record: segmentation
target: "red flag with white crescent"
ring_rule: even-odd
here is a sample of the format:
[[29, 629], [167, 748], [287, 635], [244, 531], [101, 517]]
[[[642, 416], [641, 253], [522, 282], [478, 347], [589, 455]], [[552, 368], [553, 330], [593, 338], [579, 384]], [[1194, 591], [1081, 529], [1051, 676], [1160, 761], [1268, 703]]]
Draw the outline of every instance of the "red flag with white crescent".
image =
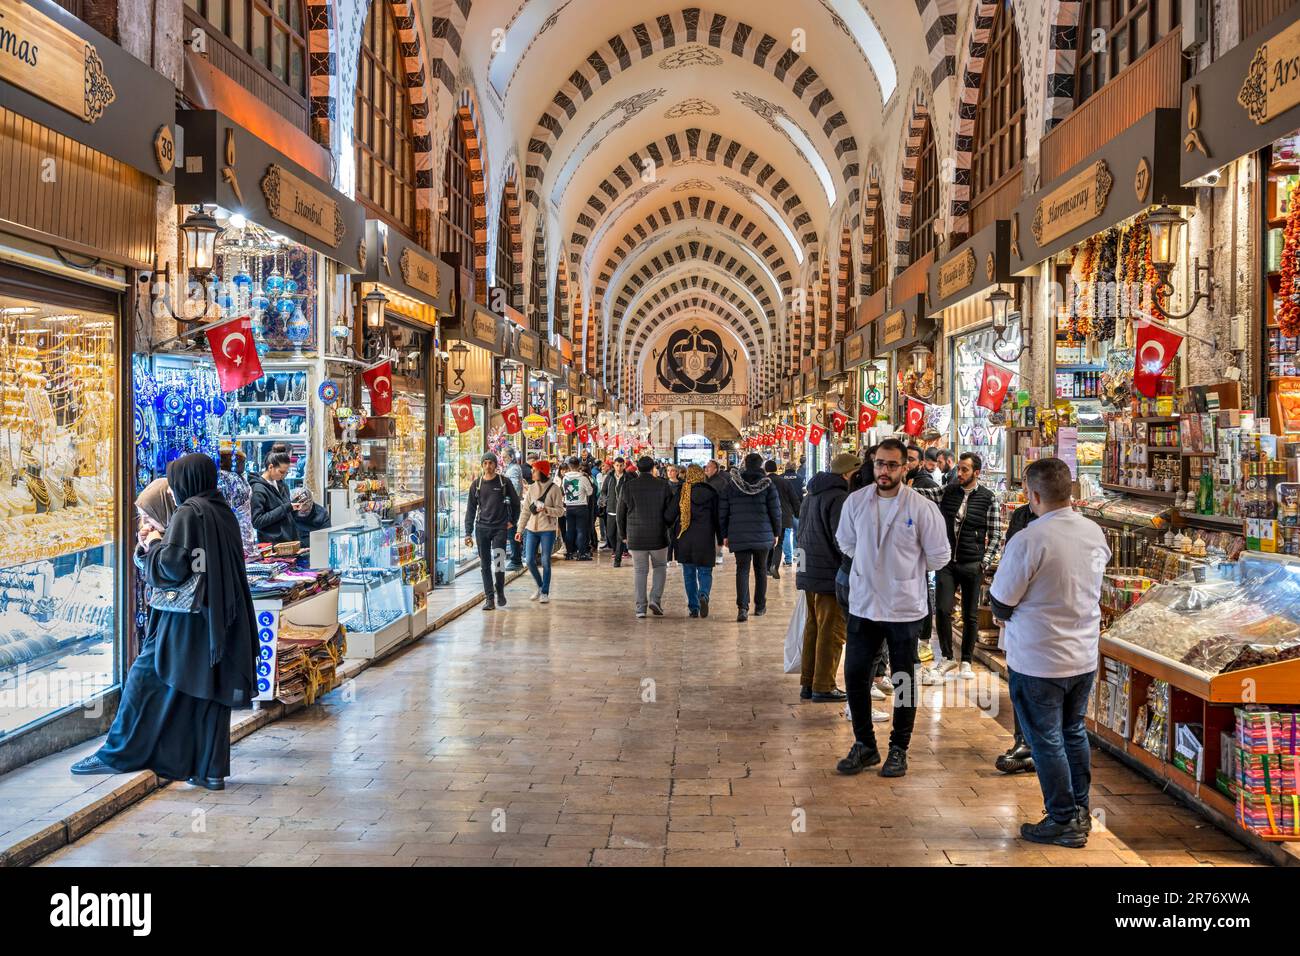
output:
[[223, 392], [234, 391], [262, 377], [263, 371], [252, 334], [250, 321], [247, 316], [232, 319], [207, 331], [206, 335], [210, 346], [220, 385]]
[[585, 444], [591, 442], [591, 433], [588, 425], [584, 424], [577, 427], [578, 442]]
[[832, 429], [837, 435], [843, 433], [848, 421], [848, 417], [846, 413], [839, 409], [833, 409], [831, 415], [831, 421]]
[[859, 433], [864, 433], [874, 426], [878, 415], [878, 410], [864, 402], [859, 409], [857, 428]]
[[794, 441], [802, 443], [807, 440], [807, 427], [801, 424], [793, 427], [793, 435], [791, 436]]
[[1134, 374], [1133, 379], [1134, 388], [1141, 394], [1149, 398], [1156, 397], [1158, 390], [1158, 382], [1176, 354], [1183, 340], [1183, 336], [1171, 330], [1149, 323], [1139, 322], [1137, 328]]
[[907, 435], [916, 436], [921, 433], [925, 420], [925, 404], [917, 399], [909, 397], [907, 405], [906, 417], [903, 430]]
[[562, 416], [560, 420], [561, 424], [566, 435], [571, 434], [577, 429], [576, 416], [571, 412]]
[[514, 405], [506, 408], [503, 408], [501, 412], [507, 433], [512, 434], [518, 433], [523, 429], [518, 406]]
[[807, 438], [808, 442], [814, 445], [819, 445], [825, 434], [825, 430], [821, 425], [815, 424], [808, 424], [808, 431]]
[[475, 419], [472, 399], [467, 395], [450, 402], [450, 406], [458, 432], [463, 434], [472, 430], [475, 426]]
[[362, 371], [362, 377], [370, 395], [371, 414], [376, 417], [387, 415], [391, 411], [393, 398], [391, 375], [392, 377], [391, 361], [385, 360], [373, 366]]
[[1003, 404], [1013, 376], [1012, 372], [986, 361], [983, 367], [983, 371], [979, 394], [976, 404], [991, 411], [997, 411]]

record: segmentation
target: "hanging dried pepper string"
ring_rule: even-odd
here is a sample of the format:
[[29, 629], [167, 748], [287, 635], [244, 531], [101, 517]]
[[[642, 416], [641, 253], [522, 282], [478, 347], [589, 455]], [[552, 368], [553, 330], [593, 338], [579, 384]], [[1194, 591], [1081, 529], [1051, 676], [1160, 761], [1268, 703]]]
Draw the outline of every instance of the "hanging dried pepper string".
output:
[[1281, 258], [1281, 273], [1278, 297], [1279, 301], [1278, 318], [1281, 334], [1286, 337], [1300, 336], [1300, 290], [1297, 286], [1297, 255], [1300, 251], [1300, 205], [1293, 189], [1289, 195], [1287, 219], [1284, 232], [1284, 240]]

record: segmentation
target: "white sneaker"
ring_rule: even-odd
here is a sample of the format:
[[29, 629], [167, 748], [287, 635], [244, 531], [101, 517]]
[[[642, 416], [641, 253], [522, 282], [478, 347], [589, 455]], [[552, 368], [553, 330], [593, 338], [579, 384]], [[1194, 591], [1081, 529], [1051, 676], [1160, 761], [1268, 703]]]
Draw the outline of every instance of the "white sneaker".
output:
[[935, 667], [926, 667], [921, 670], [919, 681], [924, 686], [929, 686], [938, 685], [944, 683], [944, 678]]
[[541, 604], [549, 604], [549, 594], [542, 593], [540, 596], [539, 600]]
[[884, 711], [873, 708], [872, 711], [872, 722], [886, 722], [890, 720], [890, 714]]
[[888, 676], [883, 676], [876, 678], [873, 682], [873, 686], [881, 691], [884, 695], [892, 695], [894, 691], [894, 687], [892, 682]]
[[957, 680], [958, 663], [951, 660], [944, 660], [937, 669], [938, 675], [944, 680]]
[[963, 662], [960, 666], [960, 679], [965, 680], [970, 679], [974, 679], [976, 676], [971, 663], [967, 662]]
[[542, 597], [542, 593], [539, 588], [535, 590], [531, 597], [530, 596], [530, 601], [537, 602]]
[[885, 700], [887, 695], [877, 686], [873, 685], [870, 692], [871, 698], [875, 700]]

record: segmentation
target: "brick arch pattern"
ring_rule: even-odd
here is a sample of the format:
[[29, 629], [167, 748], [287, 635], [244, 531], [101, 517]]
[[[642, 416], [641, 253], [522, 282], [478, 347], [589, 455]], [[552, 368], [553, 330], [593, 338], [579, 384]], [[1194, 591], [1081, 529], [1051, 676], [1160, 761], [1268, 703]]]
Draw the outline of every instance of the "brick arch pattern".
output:
[[[532, 314], [537, 317], [542, 327], [541, 331], [548, 336], [552, 328], [549, 322], [549, 305], [548, 286], [549, 278], [546, 266], [547, 251], [544, 217], [538, 216], [535, 224], [531, 257], [526, 266], [528, 274], [525, 280], [525, 285], [534, 300], [526, 303]], [[536, 285], [531, 281], [535, 269], [540, 280]]]
[[936, 88], [946, 79], [955, 74], [956, 29], [957, 25], [959, 0], [915, 0], [921, 17], [930, 59], [932, 88]]
[[[511, 286], [512, 301], [523, 304], [525, 291], [525, 268], [522, 229], [521, 205], [519, 201], [517, 172], [512, 161], [507, 167], [504, 173], [501, 190], [501, 202], [497, 205], [498, 217], [506, 215], [510, 239], [510, 256], [513, 272], [513, 279]], [[489, 230], [489, 234], [495, 239], [497, 232], [495, 228]], [[491, 256], [491, 261], [495, 264], [495, 258]], [[501, 277], [495, 277], [499, 282]]]
[[642, 186], [641, 174], [648, 159], [661, 169], [686, 160], [703, 160], [740, 173], [766, 191], [776, 206], [787, 217], [787, 224], [804, 245], [805, 250], [816, 250], [818, 240], [811, 215], [786, 178], [756, 152], [721, 134], [692, 127], [680, 133], [673, 133], [647, 145], [616, 167], [587, 200], [577, 217], [569, 242], [578, 254], [584, 250], [603, 216], [620, 202], [627, 193]]
[[918, 162], [926, 126], [930, 119], [928, 106], [918, 99], [914, 101], [912, 116], [908, 125], [899, 189], [898, 210], [895, 232], [895, 275], [901, 273], [910, 262], [911, 213], [917, 185]]
[[1078, 0], [1052, 0], [1049, 7], [1051, 20], [1048, 30], [1046, 57], [1046, 88], [1044, 92], [1044, 128], [1049, 130], [1066, 118], [1074, 109], [1075, 79], [1079, 45], [1082, 40], [1079, 32], [1080, 6]]
[[417, 213], [424, 222], [426, 232], [431, 231], [430, 216], [434, 205], [434, 155], [427, 73], [414, 0], [390, 0], [397, 28], [404, 69], [404, 83], [411, 111], [412, 138], [414, 158]]
[[841, 238], [836, 273], [835, 313], [831, 329], [831, 344], [837, 343], [843, 339], [852, 325], [852, 299], [857, 293], [856, 288], [849, 288], [853, 278], [853, 237], [851, 229], [846, 223], [841, 230]]
[[318, 142], [332, 149], [332, 137], [338, 118], [338, 92], [339, 86], [337, 40], [333, 3], [329, 0], [306, 0], [306, 16], [309, 78], [308, 82], [309, 108], [313, 133]]
[[489, 219], [486, 195], [486, 154], [480, 134], [481, 125], [473, 95], [468, 91], [462, 91], [452, 123], [459, 123], [466, 142], [467, 164], [474, 205], [473, 223], [475, 258], [474, 266], [476, 293], [481, 302], [486, 296], [488, 268], [488, 251], [489, 247], [488, 228]]
[[[546, 166], [567, 125], [597, 90], [637, 63], [681, 44], [698, 43], [730, 53], [771, 73], [808, 107], [840, 161], [840, 171], [852, 207], [858, 203], [858, 148], [845, 117], [820, 74], [797, 53], [773, 37], [741, 21], [693, 6], [640, 23], [613, 37], [587, 55], [555, 93], [539, 119], [528, 145], [526, 201], [539, 209]], [[953, 3], [957, 0], [935, 0], [940, 3]]]
[[424, 11], [431, 16], [431, 28], [430, 61], [432, 77], [450, 94], [454, 92], [466, 27], [474, 0], [424, 0]]
[[871, 275], [878, 261], [878, 256], [887, 258], [888, 248], [874, 248], [874, 229], [876, 217], [885, 215], [883, 204], [883, 195], [879, 180], [873, 177], [866, 189], [863, 211], [863, 241], [859, 285], [861, 294], [865, 296], [878, 291], [871, 288]]

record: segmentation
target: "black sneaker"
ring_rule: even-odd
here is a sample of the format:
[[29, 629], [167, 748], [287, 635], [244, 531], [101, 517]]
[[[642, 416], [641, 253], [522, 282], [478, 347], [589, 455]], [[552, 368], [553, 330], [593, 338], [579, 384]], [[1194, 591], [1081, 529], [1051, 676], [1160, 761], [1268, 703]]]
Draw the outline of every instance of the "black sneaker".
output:
[[839, 761], [836, 766], [837, 772], [844, 775], [855, 775], [870, 767], [880, 763], [881, 759], [878, 749], [869, 747], [859, 742], [855, 741], [846, 757]]
[[651, 601], [648, 605], [650, 612], [656, 616], [663, 616], [664, 613], [662, 607], [658, 604]]
[[886, 760], [880, 772], [881, 777], [903, 777], [907, 771], [907, 754], [905, 750], [899, 747], [891, 746]]
[[192, 786], [201, 787], [210, 791], [223, 791], [225, 788], [224, 779], [219, 777], [204, 777], [192, 776], [187, 779], [187, 783]]
[[503, 590], [497, 591], [496, 602], [499, 607], [503, 607], [507, 606], [507, 601], [506, 596]]
[[484, 603], [482, 606], [482, 610], [487, 611], [491, 611], [495, 610], [494, 596], [489, 595], [485, 597]]
[[773, 579], [780, 580], [780, 573], [778, 568], [774, 568], [769, 571], [769, 576]]
[[755, 617], [763, 616], [766, 612], [765, 606], [760, 608], [755, 608], [754, 613]]
[[801, 700], [808, 700], [812, 699], [812, 691], [810, 686], [801, 686], [800, 697]]
[[995, 762], [995, 768], [1005, 774], [1012, 774], [1026, 772], [1034, 772], [1035, 766], [1032, 757], [1017, 758], [1010, 756], [1010, 752], [998, 756]]
[[689, 609], [689, 617], [693, 619], [697, 619], [701, 616], [697, 609]]
[[707, 618], [709, 613], [709, 600], [708, 596], [702, 596], [699, 598], [700, 610], [700, 618]]
[[1088, 808], [1081, 807], [1077, 809], [1077, 815], [1076, 819], [1080, 828], [1086, 833], [1090, 833], [1093, 825], [1093, 818]]
[[1065, 823], [1059, 823], [1046, 815], [1038, 824], [1023, 823], [1020, 831], [1022, 839], [1034, 843], [1055, 845], [1072, 848], [1081, 848], [1086, 845], [1088, 836], [1076, 817]]
[[847, 694], [842, 690], [836, 688], [829, 692], [822, 692], [812, 691], [811, 698], [812, 702], [831, 703], [837, 703], [847, 701]]
[[736, 621], [739, 623], [748, 621], [748, 614], [746, 610], [742, 609], [738, 611]]

